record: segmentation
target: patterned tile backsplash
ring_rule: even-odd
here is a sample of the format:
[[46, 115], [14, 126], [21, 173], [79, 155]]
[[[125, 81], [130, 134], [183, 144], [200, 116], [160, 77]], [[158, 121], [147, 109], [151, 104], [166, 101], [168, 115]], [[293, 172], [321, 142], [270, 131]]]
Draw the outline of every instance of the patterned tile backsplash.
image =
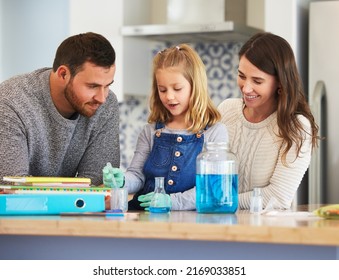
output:
[[[208, 79], [209, 92], [213, 102], [217, 105], [226, 98], [233, 97], [241, 97], [237, 85], [238, 52], [243, 43], [196, 43], [191, 45], [200, 55], [206, 67]], [[120, 105], [120, 137], [121, 159], [121, 168], [126, 169], [130, 163], [133, 156], [138, 136], [144, 125], [146, 124], [148, 115], [148, 96], [124, 96], [124, 101]], [[163, 43], [157, 43], [152, 51], [153, 54], [169, 46], [169, 44]]]

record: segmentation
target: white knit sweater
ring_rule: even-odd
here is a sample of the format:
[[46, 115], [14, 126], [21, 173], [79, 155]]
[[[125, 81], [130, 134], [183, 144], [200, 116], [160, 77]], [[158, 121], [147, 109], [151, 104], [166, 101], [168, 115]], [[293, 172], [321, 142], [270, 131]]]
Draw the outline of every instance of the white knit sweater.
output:
[[[264, 208], [272, 197], [276, 198], [281, 208], [290, 208], [294, 197], [302, 179], [309, 165], [311, 157], [311, 137], [305, 133], [306, 140], [303, 145], [300, 155], [296, 159], [296, 147], [292, 146], [286, 157], [288, 167], [284, 166], [281, 160], [282, 146], [282, 139], [277, 137], [278, 133], [277, 116], [275, 112], [263, 121], [256, 123], [252, 123], [246, 120], [243, 114], [243, 102], [241, 98], [235, 99], [227, 99], [220, 104], [218, 108], [222, 115], [222, 122], [228, 127], [230, 146], [232, 151], [237, 157], [239, 168], [239, 209], [249, 209], [250, 205], [251, 192], [254, 187], [261, 187]], [[310, 123], [306, 118], [300, 115], [299, 117], [308, 132], [310, 129]]]

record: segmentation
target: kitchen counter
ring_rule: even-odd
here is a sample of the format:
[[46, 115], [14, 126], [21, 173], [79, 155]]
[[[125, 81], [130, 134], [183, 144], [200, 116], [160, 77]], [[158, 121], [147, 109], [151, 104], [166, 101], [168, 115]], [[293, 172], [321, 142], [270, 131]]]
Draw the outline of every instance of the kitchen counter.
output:
[[251, 214], [247, 211], [239, 211], [235, 214], [200, 214], [193, 211], [174, 211], [169, 214], [153, 214], [144, 212], [136, 213], [127, 213], [124, 217], [60, 216], [0, 216], [0, 242], [2, 249], [0, 253], [0, 259], [74, 259], [94, 259], [98, 258], [107, 259], [117, 258], [130, 259], [168, 258], [191, 259], [226, 259], [230, 258], [245, 259], [278, 258], [291, 259], [339, 259], [339, 220], [326, 220], [312, 215], [307, 211], [311, 211], [317, 207], [304, 207], [300, 212], [271, 215], [259, 215]]

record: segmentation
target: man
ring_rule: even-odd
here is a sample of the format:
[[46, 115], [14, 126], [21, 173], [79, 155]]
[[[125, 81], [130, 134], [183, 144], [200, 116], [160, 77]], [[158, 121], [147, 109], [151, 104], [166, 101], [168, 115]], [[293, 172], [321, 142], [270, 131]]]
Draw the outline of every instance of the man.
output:
[[109, 41], [99, 34], [91, 33], [86, 33], [69, 37], [61, 43], [57, 50], [52, 69], [48, 68], [39, 69], [27, 74], [16, 76], [0, 84], [0, 180], [5, 176], [43, 176], [84, 177], [91, 178], [93, 186], [102, 184], [102, 168], [110, 161], [114, 167], [119, 167], [120, 163], [119, 132], [119, 112], [117, 99], [115, 95], [108, 87], [114, 82], [115, 69], [115, 52]]

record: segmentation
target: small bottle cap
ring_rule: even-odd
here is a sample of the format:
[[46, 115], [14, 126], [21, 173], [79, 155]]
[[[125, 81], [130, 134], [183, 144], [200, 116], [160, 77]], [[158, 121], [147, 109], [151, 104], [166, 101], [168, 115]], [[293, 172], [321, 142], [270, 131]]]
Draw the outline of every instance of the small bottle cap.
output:
[[261, 189], [259, 188], [254, 188], [253, 191], [253, 196], [255, 196], [256, 197], [261, 195]]

